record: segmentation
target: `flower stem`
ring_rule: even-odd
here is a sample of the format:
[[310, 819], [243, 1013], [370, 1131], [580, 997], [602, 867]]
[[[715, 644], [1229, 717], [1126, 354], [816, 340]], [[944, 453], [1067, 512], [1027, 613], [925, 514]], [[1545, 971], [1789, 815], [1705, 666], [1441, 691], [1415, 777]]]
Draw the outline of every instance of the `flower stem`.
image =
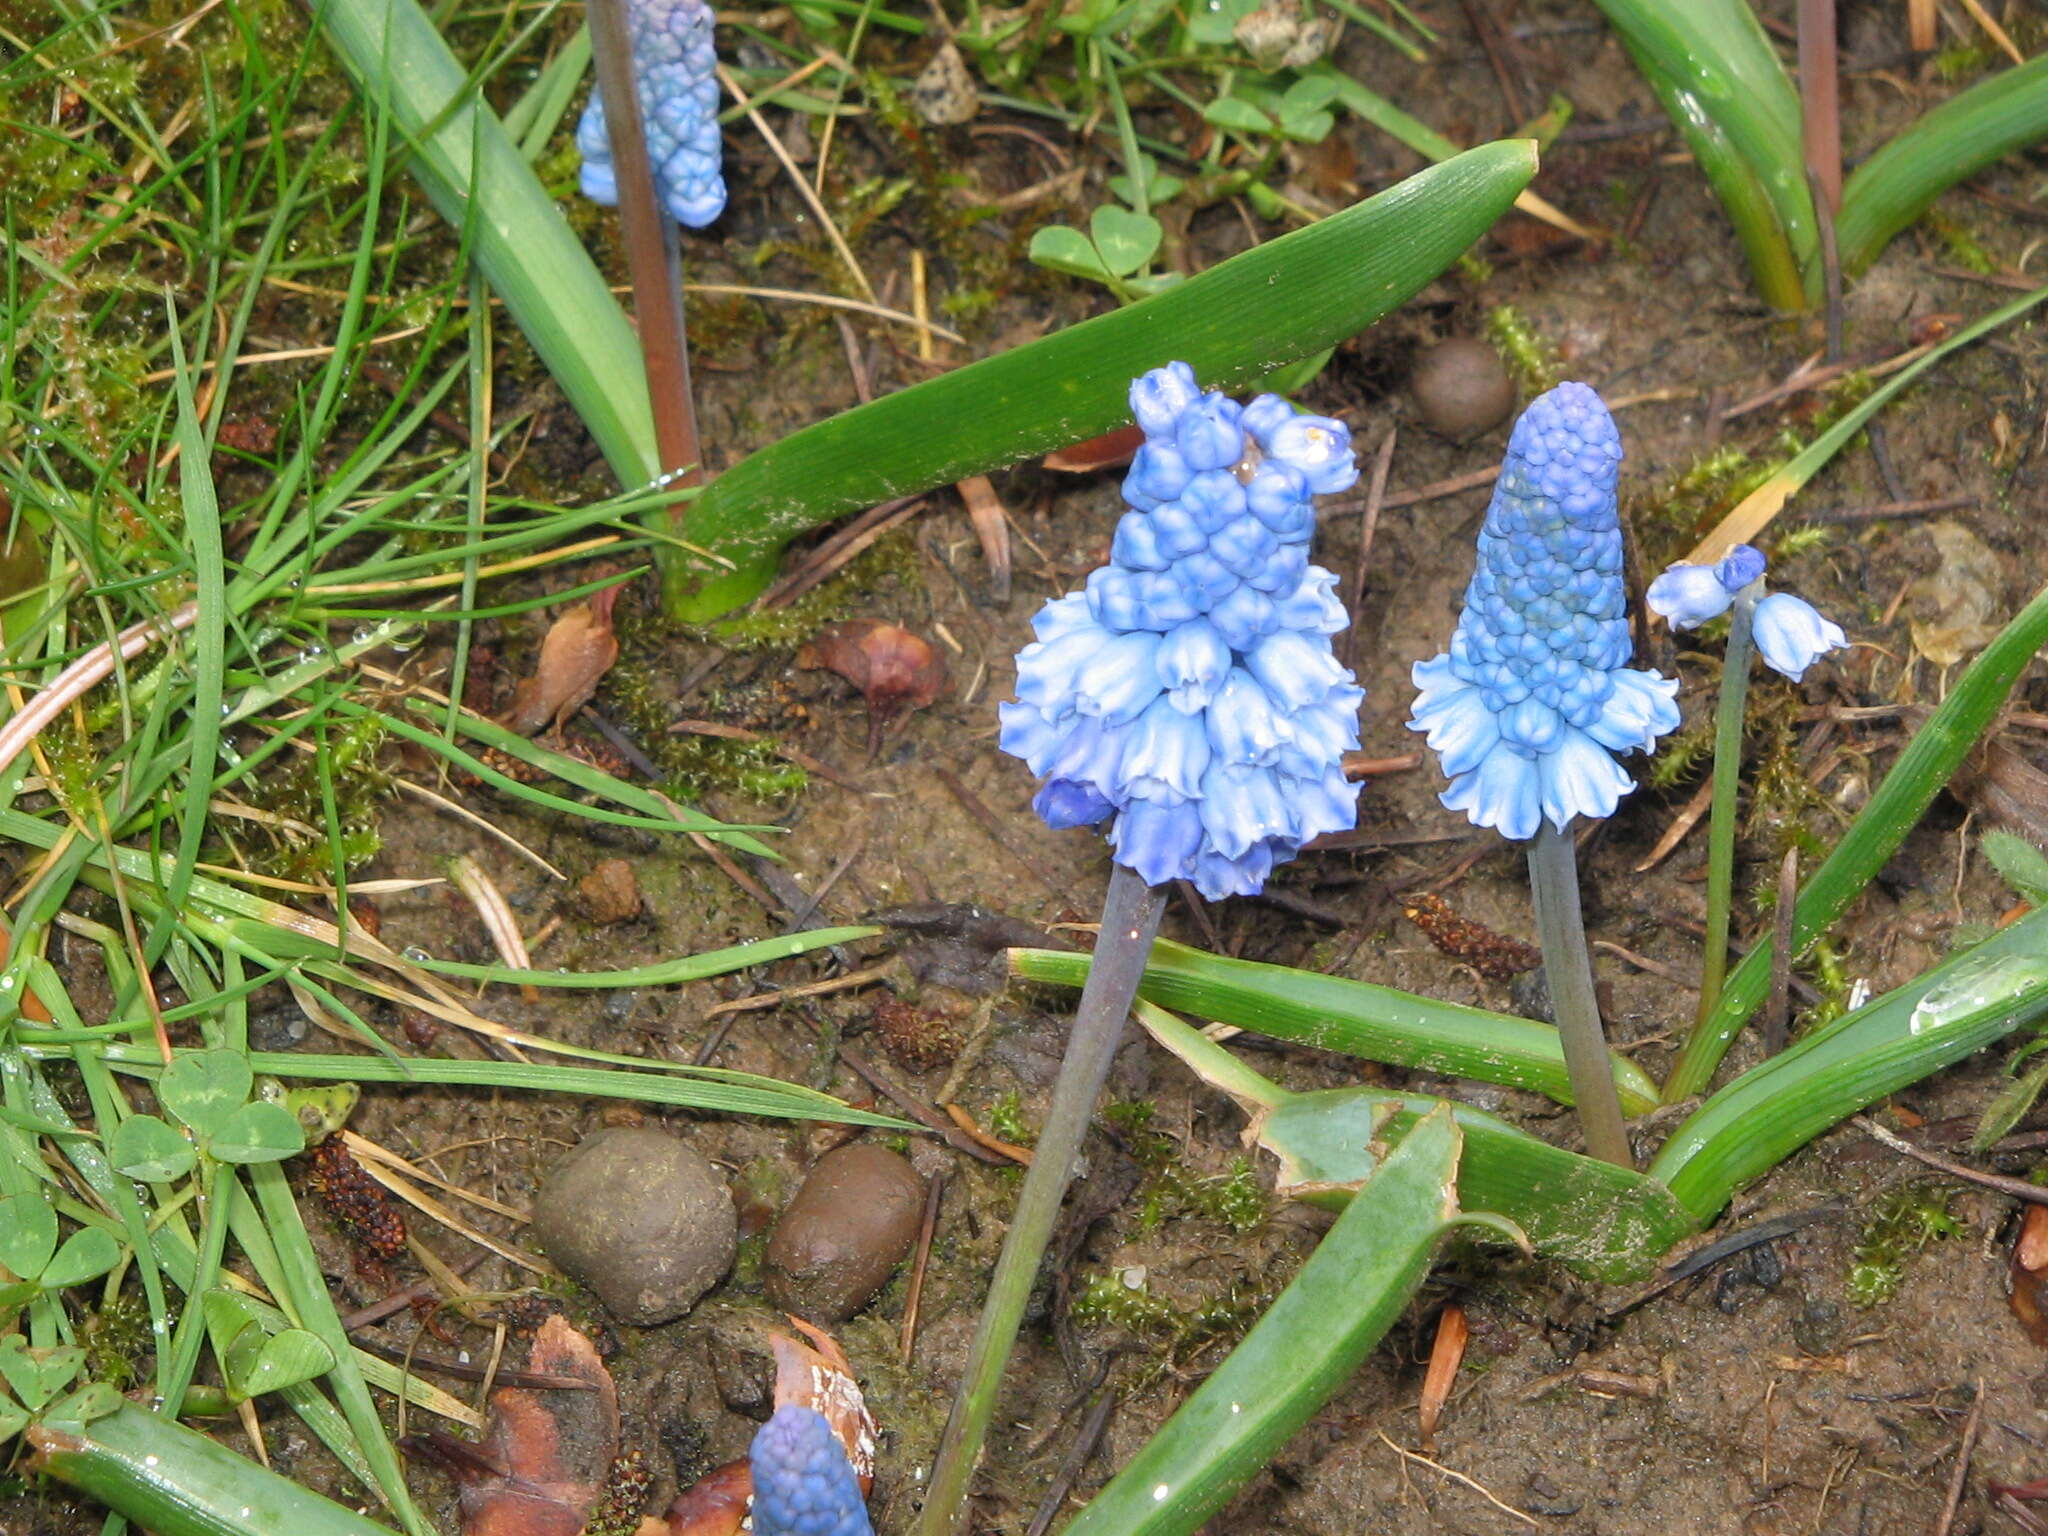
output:
[[1093, 1111], [1118, 1045], [1162, 916], [1165, 896], [1122, 865], [1115, 865], [1105, 900], [1098, 942], [1048, 1112], [990, 1286], [962, 1380], [940, 1445], [916, 1536], [948, 1536], [963, 1528], [967, 1487], [991, 1419], [1001, 1378]]
[[1738, 592], [1732, 607], [1717, 710], [1710, 817], [1704, 952], [1696, 1031], [1713, 1015], [1719, 1003], [1726, 974], [1731, 911], [1736, 817], [1746, 702], [1752, 649], [1752, 619], [1761, 581]]
[[[701, 455], [691, 382], [683, 306], [680, 248], [676, 225], [660, 206], [644, 135], [639, 93], [634, 79], [625, 0], [590, 0], [587, 8], [597, 76], [618, 186], [621, 233], [627, 259], [661, 467], [685, 486], [701, 483]], [[687, 501], [678, 501], [671, 507], [671, 525], [679, 525]]]
[[1583, 928], [1573, 839], [1545, 819], [1529, 847], [1530, 879], [1546, 978], [1578, 1115], [1589, 1154], [1627, 1168], [1633, 1163], [1595, 995], [1588, 949]]

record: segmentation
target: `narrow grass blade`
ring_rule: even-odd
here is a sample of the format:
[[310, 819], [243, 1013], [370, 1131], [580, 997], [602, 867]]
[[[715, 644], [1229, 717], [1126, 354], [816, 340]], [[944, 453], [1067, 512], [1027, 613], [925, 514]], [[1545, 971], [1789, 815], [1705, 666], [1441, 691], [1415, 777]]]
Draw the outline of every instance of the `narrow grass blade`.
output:
[[[1279, 966], [1229, 959], [1160, 939], [1155, 945], [1140, 995], [1160, 1005], [1282, 1038], [1378, 1061], [1536, 1091], [1569, 1105], [1570, 1084], [1556, 1030], [1547, 1024], [1420, 997], [1380, 986]], [[1077, 987], [1086, 978], [1088, 955], [1015, 948], [1009, 952], [1010, 973], [1024, 979]], [[1633, 1064], [1614, 1054], [1613, 1073], [1626, 1113], [1641, 1114], [1658, 1103], [1653, 1082]]]
[[1159, 295], [832, 417], [757, 451], [712, 481], [690, 510], [690, 537], [730, 565], [722, 573], [698, 557], [677, 555], [670, 566], [670, 609], [693, 621], [717, 617], [761, 590], [784, 543], [812, 527], [849, 511], [992, 470], [1105, 431], [1127, 418], [1129, 380], [1176, 357], [1190, 362], [1205, 387], [1227, 391], [1353, 334], [1418, 291], [1488, 228], [1535, 172], [1534, 146], [1529, 141], [1506, 141], [1475, 149], [1423, 172], [1333, 217], [1248, 251]]
[[[1886, 863], [1975, 744], [2032, 658], [2048, 643], [2048, 588], [2044, 588], [1969, 665], [1946, 697], [1915, 734], [1871, 798], [1800, 893], [1792, 918], [1795, 954], [1826, 931]], [[1763, 1000], [1768, 984], [1773, 943], [1767, 939], [1753, 947], [1727, 980], [1718, 1007], [1687, 1039], [1663, 1092], [1672, 1103], [1703, 1092], [1736, 1034]]]
[[[1482, 1110], [1454, 1103], [1450, 1106], [1465, 1141], [1457, 1178], [1460, 1204], [1505, 1215], [1524, 1231], [1537, 1250], [1610, 1284], [1640, 1278], [1699, 1224], [1662, 1184], [1644, 1175], [1551, 1145]], [[1150, 1034], [1206, 1082], [1234, 1099], [1252, 1118], [1247, 1134], [1280, 1162], [1276, 1193], [1306, 1202], [1340, 1209], [1377, 1167], [1384, 1143], [1395, 1143], [1445, 1100], [1362, 1087], [1294, 1093], [1268, 1081], [1223, 1047], [1162, 1009], [1141, 1001], [1133, 1012]]]
[[206, 1436], [126, 1402], [112, 1413], [85, 1423], [32, 1425], [23, 1435], [35, 1452], [31, 1468], [84, 1493], [157, 1536], [395, 1536], [388, 1529], [233, 1452]]
[[2048, 1015], [2048, 911], [2036, 911], [1966, 952], [1816, 1032], [1736, 1078], [1705, 1102], [1672, 1136], [1650, 1168], [1703, 1224], [1721, 1212], [1737, 1190], [1848, 1115]]
[[413, 0], [320, 0], [316, 18], [361, 91], [386, 111], [414, 150], [410, 169], [446, 221], [472, 230], [476, 262], [589, 428], [622, 484], [636, 488], [659, 474], [653, 424], [643, 379], [636, 368], [619, 366], [619, 360], [638, 357], [638, 341], [602, 276], [498, 119], [482, 102], [430, 19]]
[[770, 963], [814, 950], [875, 937], [885, 930], [875, 927], [844, 927], [809, 930], [630, 969], [590, 972], [522, 970], [509, 967], [419, 959], [413, 961], [420, 969], [444, 975], [515, 985], [595, 989], [673, 985], [722, 974], [749, 966]]
[[2048, 285], [1992, 311], [1952, 335], [1909, 366], [1900, 370], [1738, 504], [1685, 558], [1687, 563], [1713, 564], [1734, 544], [1753, 543], [1793, 496], [1806, 486], [1885, 404], [1941, 359], [2019, 317], [2048, 297]]
[[1183, 1536], [1201, 1526], [1341, 1387], [1400, 1315], [1424, 1280], [1440, 1239], [1459, 1219], [1455, 1182], [1461, 1133], [1446, 1107], [1420, 1121], [1346, 1207], [1297, 1275], [1254, 1328], [1138, 1454], [1065, 1529], [1065, 1536]]
[[2048, 137], [2048, 53], [1982, 81], [1926, 113], [1861, 164], [1846, 182], [1836, 227], [1843, 272], [1853, 275], [1866, 269], [1898, 232], [1916, 220], [1942, 192], [1998, 159]]

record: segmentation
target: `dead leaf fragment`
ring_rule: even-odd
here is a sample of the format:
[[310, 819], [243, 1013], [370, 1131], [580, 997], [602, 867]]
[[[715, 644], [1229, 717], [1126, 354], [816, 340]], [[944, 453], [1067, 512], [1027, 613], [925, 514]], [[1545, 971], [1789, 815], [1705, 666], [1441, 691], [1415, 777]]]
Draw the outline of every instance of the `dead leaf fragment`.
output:
[[558, 616], [545, 637], [534, 675], [518, 681], [511, 706], [498, 723], [522, 735], [531, 736], [545, 728], [559, 729], [594, 693], [598, 683], [618, 658], [619, 648], [613, 625], [612, 611], [619, 589], [613, 586]]
[[1914, 582], [1909, 589], [1912, 637], [1916, 650], [1940, 667], [1964, 660], [1990, 642], [1997, 634], [1998, 592], [2003, 582], [1999, 558], [1970, 528], [1949, 519], [1932, 524], [1928, 530], [1942, 561], [1935, 572]]
[[989, 569], [992, 598], [999, 603], [1007, 602], [1011, 584], [1011, 553], [1007, 515], [1003, 505], [987, 476], [972, 476], [957, 483], [957, 489], [965, 504]]
[[2036, 1345], [2048, 1347], [2048, 1207], [2028, 1204], [2023, 1214], [2019, 1236], [2015, 1244], [2008, 1276], [2010, 1309], [2023, 1330]]
[[900, 711], [927, 707], [942, 693], [947, 677], [944, 659], [928, 642], [903, 627], [873, 619], [858, 619], [832, 626], [797, 653], [798, 667], [831, 669], [859, 689], [868, 708], [870, 720], [869, 751], [877, 749], [882, 727]]
[[558, 1314], [545, 1321], [532, 1346], [529, 1365], [533, 1372], [588, 1381], [590, 1390], [504, 1388], [492, 1393], [490, 1424], [470, 1472], [458, 1476], [463, 1536], [578, 1536], [618, 1450], [619, 1422], [615, 1385], [590, 1341]]
[[1131, 424], [1045, 455], [1042, 464], [1043, 468], [1072, 473], [1085, 473], [1128, 465], [1145, 439], [1141, 428]]

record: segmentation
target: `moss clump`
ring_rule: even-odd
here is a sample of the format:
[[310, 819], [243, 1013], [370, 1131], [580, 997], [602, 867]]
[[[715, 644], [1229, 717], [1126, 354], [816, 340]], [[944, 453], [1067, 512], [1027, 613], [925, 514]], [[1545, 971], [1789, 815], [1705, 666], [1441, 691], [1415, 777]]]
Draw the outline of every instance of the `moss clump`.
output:
[[1933, 1184], [1915, 1183], [1891, 1190], [1878, 1201], [1854, 1251], [1847, 1281], [1848, 1298], [1858, 1307], [1869, 1308], [1891, 1299], [1900, 1287], [1905, 1260], [1937, 1239], [1961, 1235], [1965, 1226], [1949, 1212], [1949, 1192]]
[[86, 1354], [85, 1376], [124, 1392], [138, 1378], [143, 1362], [151, 1356], [154, 1348], [147, 1304], [141, 1296], [123, 1291], [78, 1321], [77, 1339]]
[[1140, 1192], [1139, 1230], [1154, 1231], [1169, 1217], [1191, 1217], [1219, 1222], [1242, 1234], [1264, 1222], [1270, 1205], [1249, 1158], [1235, 1157], [1227, 1173], [1205, 1178], [1190, 1173], [1181, 1161], [1179, 1146], [1172, 1138], [1152, 1128], [1155, 1106], [1148, 1100], [1111, 1105], [1104, 1115], [1124, 1132], [1127, 1146], [1148, 1176]]
[[1283, 1284], [1276, 1280], [1261, 1284], [1236, 1282], [1186, 1308], [1152, 1292], [1141, 1267], [1094, 1270], [1077, 1291], [1072, 1306], [1073, 1321], [1083, 1329], [1120, 1333], [1138, 1341], [1161, 1346], [1143, 1370], [1149, 1378], [1179, 1367], [1211, 1347], [1232, 1348], [1270, 1306]]
[[1503, 304], [1488, 311], [1485, 322], [1486, 334], [1499, 350], [1524, 397], [1543, 393], [1555, 387], [1564, 377], [1563, 364], [1554, 346], [1512, 305]]

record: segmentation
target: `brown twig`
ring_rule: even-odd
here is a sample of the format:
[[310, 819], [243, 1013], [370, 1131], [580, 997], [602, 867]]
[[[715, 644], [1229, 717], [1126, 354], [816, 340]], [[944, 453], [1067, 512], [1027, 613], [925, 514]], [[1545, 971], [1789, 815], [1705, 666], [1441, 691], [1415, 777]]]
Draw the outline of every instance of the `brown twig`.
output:
[[878, 1092], [887, 1097], [906, 1113], [958, 1150], [980, 1161], [997, 1166], [1010, 1166], [1009, 1160], [987, 1150], [956, 1128], [939, 1112], [880, 1073], [857, 1048], [842, 1042], [838, 1052], [839, 1059]]
[[1759, 1041], [1766, 1055], [1775, 1055], [1784, 1049], [1787, 1037], [1791, 959], [1794, 946], [1793, 922], [1797, 898], [1798, 854], [1796, 847], [1786, 850], [1779, 872], [1767, 1002], [1759, 1028]]
[[1344, 660], [1347, 666], [1354, 665], [1360, 638], [1361, 620], [1372, 551], [1397, 437], [1397, 427], [1390, 423], [1376, 451], [1361, 519], [1360, 542], [1351, 589], [1351, 624], [1344, 639]]
[[868, 510], [813, 549], [800, 566], [778, 578], [757, 601], [757, 608], [765, 611], [785, 606], [830, 576], [925, 505], [922, 495], [900, 497]]
[[1932, 1532], [1932, 1536], [1949, 1536], [1967, 1486], [1967, 1477], [1979, 1428], [1984, 1396], [1984, 1383], [1981, 1375], [1976, 1382], [1970, 1410], [1960, 1440], [1942, 1512]]
[[1841, 198], [1841, 155], [1839, 109], [1839, 66], [1835, 0], [1799, 0], [1797, 11], [1798, 64], [1804, 156], [1809, 176], [1815, 183], [1816, 211], [1830, 222]]
[[917, 1336], [923, 1290], [946, 1179], [943, 1171], [929, 1180], [916, 1253], [908, 1288], [899, 1341], [899, 1360], [907, 1366], [912, 1361]]
[[1978, 498], [1967, 493], [1947, 497], [1825, 509], [1801, 514], [1801, 521], [1815, 524], [1848, 523], [1931, 516], [1952, 511], [1971, 509], [1978, 505]]
[[2048, 1205], [2048, 1188], [2023, 1180], [1977, 1170], [1919, 1147], [1867, 1117], [1860, 1115], [1854, 1118], [1854, 1123], [1891, 1149], [1950, 1176], [2028, 1203]]
[[933, 774], [968, 814], [980, 825], [996, 843], [1018, 860], [1021, 865], [1053, 894], [1063, 899], [1069, 895], [1067, 887], [1026, 848], [1015, 844], [992, 810], [950, 770], [938, 767]]
[[1024, 1536], [1043, 1536], [1057, 1517], [1086, 1463], [1100, 1442], [1119, 1400], [1115, 1389], [1104, 1390], [1091, 1405], [1057, 1474]]

